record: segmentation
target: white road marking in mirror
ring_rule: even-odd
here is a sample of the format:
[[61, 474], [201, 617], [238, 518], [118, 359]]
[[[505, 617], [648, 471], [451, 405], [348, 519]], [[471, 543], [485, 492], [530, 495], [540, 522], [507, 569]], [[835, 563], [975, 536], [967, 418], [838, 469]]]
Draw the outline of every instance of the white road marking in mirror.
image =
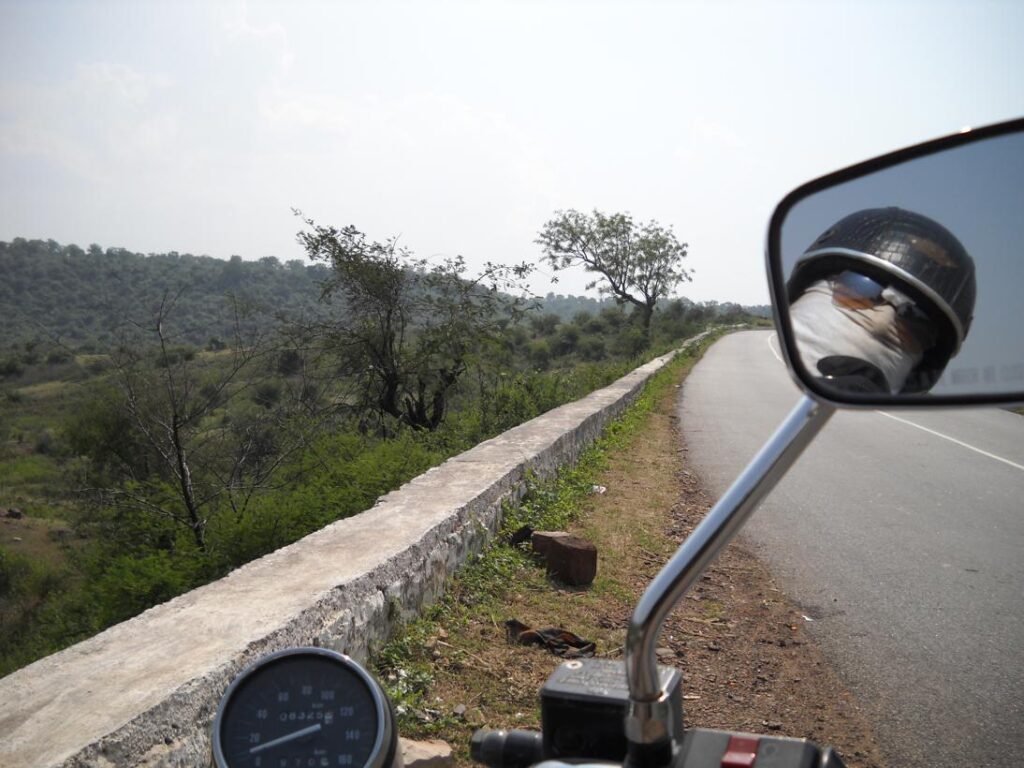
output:
[[1006, 464], [1019, 470], [1024, 471], [1024, 465], [1019, 464], [949, 436], [931, 429], [882, 411], [876, 411], [876, 413], [944, 439], [990, 458]]
[[780, 363], [784, 363], [784, 362], [776, 348], [775, 344], [773, 344], [773, 339], [777, 339], [777, 333], [772, 333], [768, 338], [768, 345], [771, 350], [773, 354]]

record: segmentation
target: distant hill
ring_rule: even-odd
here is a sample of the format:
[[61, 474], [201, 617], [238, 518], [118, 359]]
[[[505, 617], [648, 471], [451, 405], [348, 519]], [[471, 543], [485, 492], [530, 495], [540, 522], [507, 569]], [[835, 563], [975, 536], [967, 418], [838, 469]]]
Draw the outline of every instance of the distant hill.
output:
[[65, 246], [56, 242], [18, 238], [9, 243], [0, 241], [0, 314], [3, 330], [0, 346], [7, 347], [59, 339], [63, 344], [80, 349], [114, 342], [118, 329], [128, 322], [150, 321], [166, 295], [178, 295], [174, 315], [177, 340], [203, 346], [213, 337], [228, 338], [233, 330], [229, 297], [234, 297], [256, 310], [253, 317], [270, 328], [277, 314], [310, 315], [323, 311], [318, 305], [319, 285], [328, 275], [327, 267], [294, 260], [282, 264], [274, 256], [248, 262], [235, 255], [229, 260], [175, 253], [145, 255], [118, 248]]
[[566, 296], [549, 292], [540, 302], [544, 312], [556, 315], [563, 321], [569, 321], [580, 312], [586, 312], [592, 315], [598, 314], [602, 309], [615, 307], [616, 303], [612, 298], [600, 299], [589, 297]]
[[[592, 315], [598, 314], [602, 310], [618, 306], [613, 298], [597, 299], [590, 297], [566, 296], [549, 292], [539, 303], [544, 312], [557, 315], [561, 321], [568, 321], [581, 312], [586, 312]], [[674, 302], [678, 302], [685, 307], [697, 306], [714, 308], [714, 314], [734, 313], [741, 312], [755, 317], [772, 318], [772, 309], [770, 305], [741, 305], [730, 302], [721, 303], [714, 301], [697, 303], [683, 297], [676, 299], [667, 299], [659, 303], [660, 310]]]
[[[177, 341], [202, 346], [230, 338], [233, 328], [231, 297], [253, 311], [248, 323], [267, 331], [276, 326], [278, 316], [317, 317], [326, 311], [319, 301], [320, 285], [330, 273], [326, 266], [292, 259], [284, 264], [272, 255], [253, 262], [234, 255], [228, 260], [174, 252], [148, 255], [94, 244], [85, 249], [75, 245], [62, 245], [54, 241], [18, 239], [0, 243], [0, 350], [36, 344], [46, 347], [59, 343], [75, 350], [105, 349], [115, 342], [126, 323], [149, 323], [166, 296], [177, 296], [171, 330]], [[594, 315], [616, 306], [613, 300], [548, 294], [540, 303], [540, 313], [553, 314], [565, 323], [582, 314]], [[736, 316], [742, 309], [754, 316], [771, 317], [769, 306], [745, 307], [728, 303], [706, 302], [700, 305], [680, 298], [682, 307], [700, 306], [708, 316]]]

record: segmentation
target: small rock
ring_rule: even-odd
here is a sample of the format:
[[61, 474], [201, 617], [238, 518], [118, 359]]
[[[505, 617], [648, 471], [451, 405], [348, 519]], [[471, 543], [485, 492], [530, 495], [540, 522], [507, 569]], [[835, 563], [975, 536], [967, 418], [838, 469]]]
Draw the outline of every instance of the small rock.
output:
[[721, 650], [721, 647], [715, 643], [710, 643], [706, 646], [709, 651], [718, 652]]
[[399, 743], [405, 768], [451, 768], [453, 764], [451, 747], [445, 742], [440, 740], [416, 741], [400, 738]]
[[593, 484], [591, 491], [593, 494], [602, 495], [606, 493], [607, 487], [601, 485]]
[[437, 635], [438, 639], [443, 640], [447, 640], [449, 636], [448, 632], [443, 628], [439, 628]]
[[531, 540], [535, 551], [543, 555], [546, 561], [548, 576], [574, 586], [586, 586], [592, 583], [596, 575], [597, 565], [597, 549], [592, 543], [584, 539], [565, 532], [539, 532], [534, 532]]
[[777, 731], [782, 730], [783, 726], [782, 723], [776, 722], [767, 722], [766, 726], [768, 730]]
[[13, 537], [12, 540], [14, 542], [21, 542], [23, 541], [22, 537]]
[[459, 718], [463, 718], [465, 715], [468, 707], [464, 704], [458, 704], [452, 711], [453, 715]]
[[660, 658], [666, 658], [673, 657], [677, 654], [671, 649], [666, 647], [658, 647], [656, 650], [656, 655]]
[[6, 512], [5, 516], [11, 519], [21, 519], [24, 515], [23, 511], [17, 508], [9, 508]]
[[534, 551], [543, 556], [547, 554], [555, 540], [572, 536], [568, 532], [560, 531], [535, 531], [531, 536], [531, 544]]

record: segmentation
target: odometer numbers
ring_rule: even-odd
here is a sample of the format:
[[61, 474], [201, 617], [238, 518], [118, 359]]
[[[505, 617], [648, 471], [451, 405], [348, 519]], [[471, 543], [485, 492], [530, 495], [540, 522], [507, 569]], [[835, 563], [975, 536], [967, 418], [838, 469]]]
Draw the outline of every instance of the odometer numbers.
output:
[[218, 768], [389, 768], [395, 751], [396, 737], [389, 707], [378, 684], [350, 658], [323, 649], [291, 649], [265, 657], [243, 672], [231, 685], [221, 701], [214, 727], [214, 757]]

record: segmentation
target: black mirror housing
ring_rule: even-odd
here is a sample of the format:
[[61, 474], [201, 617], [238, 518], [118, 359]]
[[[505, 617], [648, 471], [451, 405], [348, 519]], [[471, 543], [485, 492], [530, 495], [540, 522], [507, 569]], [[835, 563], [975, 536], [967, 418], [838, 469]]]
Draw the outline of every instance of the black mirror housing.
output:
[[779, 340], [788, 366], [801, 388], [818, 400], [840, 406], [876, 407], [998, 404], [1024, 401], [1024, 122], [1022, 118], [915, 145], [823, 176], [792, 191], [779, 203], [770, 220], [767, 239], [768, 275]]

